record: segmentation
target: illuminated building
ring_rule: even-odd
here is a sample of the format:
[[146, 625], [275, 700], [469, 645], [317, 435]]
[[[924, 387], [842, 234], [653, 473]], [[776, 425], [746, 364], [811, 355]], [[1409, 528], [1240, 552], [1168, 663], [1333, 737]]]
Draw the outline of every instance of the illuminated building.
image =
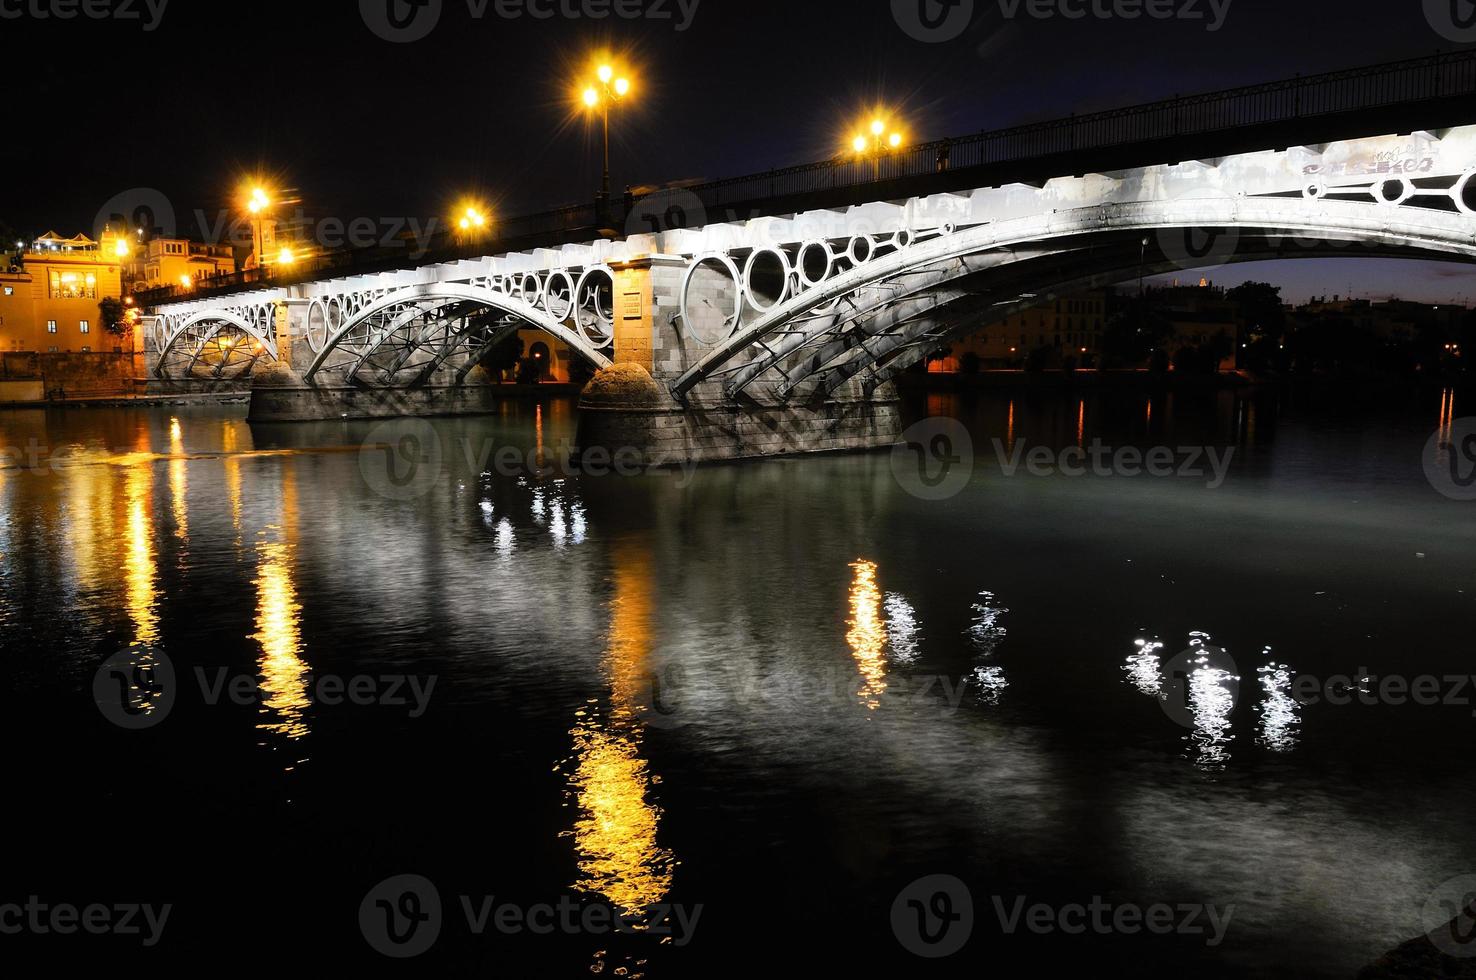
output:
[[126, 238], [104, 231], [101, 243], [81, 234], [68, 238], [51, 231], [33, 241], [29, 247], [11, 252], [0, 275], [0, 349], [48, 352], [110, 351], [122, 344], [121, 339], [107, 333], [101, 321], [100, 300], [121, 297], [121, 270], [129, 248]]

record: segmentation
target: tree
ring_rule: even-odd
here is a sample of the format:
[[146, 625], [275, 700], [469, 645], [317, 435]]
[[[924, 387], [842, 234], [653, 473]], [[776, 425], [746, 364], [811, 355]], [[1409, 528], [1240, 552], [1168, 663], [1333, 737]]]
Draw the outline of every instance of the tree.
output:
[[100, 320], [107, 333], [119, 337], [126, 337], [132, 333], [133, 323], [129, 315], [129, 309], [120, 299], [112, 297], [105, 297], [99, 302]]
[[523, 356], [524, 343], [521, 337], [514, 333], [497, 343], [482, 356], [480, 364], [489, 374], [501, 382], [504, 378], [506, 372], [517, 367]]
[[1102, 347], [1105, 354], [1121, 363], [1135, 366], [1142, 365], [1156, 351], [1162, 351], [1175, 334], [1174, 327], [1162, 310], [1156, 294], [1150, 291], [1130, 300], [1124, 308], [1109, 320], [1103, 334]]
[[1248, 281], [1227, 291], [1226, 299], [1235, 304], [1242, 330], [1240, 366], [1255, 371], [1264, 371], [1281, 360], [1281, 349], [1286, 327], [1286, 318], [1279, 288], [1266, 283]]

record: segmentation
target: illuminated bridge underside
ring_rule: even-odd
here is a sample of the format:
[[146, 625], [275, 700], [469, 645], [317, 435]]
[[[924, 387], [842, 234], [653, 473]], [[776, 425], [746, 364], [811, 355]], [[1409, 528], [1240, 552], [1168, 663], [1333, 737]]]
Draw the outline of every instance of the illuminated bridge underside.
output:
[[[222, 334], [259, 342], [262, 356], [277, 356], [265, 309], [284, 309], [309, 354], [292, 360], [309, 385], [329, 379], [367, 386], [412, 387], [436, 378], [459, 384], [483, 352], [513, 329], [539, 329], [597, 368], [619, 359], [645, 363], [676, 405], [812, 404], [851, 391], [869, 394], [895, 374], [953, 340], [1057, 293], [1165, 272], [1271, 258], [1358, 255], [1476, 261], [1476, 126], [1069, 177], [744, 221], [474, 259], [159, 308], [159, 373], [169, 375], [219, 364]], [[700, 203], [675, 190], [660, 192], [650, 211], [700, 213]], [[621, 331], [616, 331], [616, 281], [621, 295]]]
[[277, 357], [276, 331], [273, 322], [273, 309], [268, 303], [254, 306], [212, 309], [177, 315], [156, 317], [153, 324], [155, 348], [159, 353], [155, 373], [161, 377], [211, 379], [233, 379], [247, 376], [262, 357], [273, 360]]

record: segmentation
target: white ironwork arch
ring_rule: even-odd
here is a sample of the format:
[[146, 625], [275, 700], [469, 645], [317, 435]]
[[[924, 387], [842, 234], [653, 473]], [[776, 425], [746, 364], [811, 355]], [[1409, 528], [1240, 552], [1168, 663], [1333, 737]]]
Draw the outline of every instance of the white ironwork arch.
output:
[[1289, 239], [1351, 239], [1393, 249], [1476, 261], [1476, 223], [1465, 213], [1318, 199], [1310, 205], [1303, 198], [1211, 198], [1104, 205], [1037, 214], [974, 226], [906, 245], [899, 238], [896, 250], [838, 274], [779, 303], [732, 332], [670, 386], [678, 399], [741, 353], [826, 304], [876, 284], [896, 280], [926, 268], [996, 250], [1051, 245], [1102, 233], [1148, 233], [1199, 228], [1246, 232]]
[[[169, 317], [164, 317], [167, 335], [158, 352], [158, 362], [155, 369], [156, 376], [163, 377], [167, 358], [176, 351], [181, 339], [188, 336], [192, 339], [191, 367], [198, 358], [202, 344], [214, 337], [228, 325], [255, 339], [274, 360], [278, 355], [274, 330], [262, 328], [257, 315], [263, 307], [252, 307], [247, 315], [241, 309], [235, 308], [201, 310], [186, 316], [171, 329], [167, 326]], [[210, 327], [202, 334], [194, 334], [194, 328], [206, 323]]]
[[[445, 306], [462, 304], [489, 308], [513, 316], [557, 339], [597, 368], [609, 367], [611, 362], [576, 330], [556, 320], [545, 311], [524, 300], [469, 283], [430, 283], [420, 284], [389, 292], [363, 305], [341, 323], [328, 339], [303, 376], [309, 382], [325, 365], [329, 358], [366, 320], [396, 307], [414, 304], [425, 315]], [[370, 345], [371, 349], [387, 338], [382, 336]]]

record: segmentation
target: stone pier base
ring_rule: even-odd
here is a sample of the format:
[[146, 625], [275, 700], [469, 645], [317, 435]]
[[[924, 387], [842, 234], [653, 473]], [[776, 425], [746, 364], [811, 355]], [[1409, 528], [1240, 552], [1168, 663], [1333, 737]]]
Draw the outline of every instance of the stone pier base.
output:
[[902, 427], [899, 402], [890, 384], [880, 388], [868, 399], [857, 389], [845, 388], [830, 399], [793, 404], [759, 396], [736, 405], [724, 402], [718, 390], [694, 389], [685, 406], [676, 402], [643, 369], [624, 363], [596, 374], [580, 398], [577, 445], [581, 452], [597, 446], [613, 454], [624, 447], [639, 450], [648, 465], [661, 466], [826, 452], [866, 450], [891, 446], [899, 442]]

